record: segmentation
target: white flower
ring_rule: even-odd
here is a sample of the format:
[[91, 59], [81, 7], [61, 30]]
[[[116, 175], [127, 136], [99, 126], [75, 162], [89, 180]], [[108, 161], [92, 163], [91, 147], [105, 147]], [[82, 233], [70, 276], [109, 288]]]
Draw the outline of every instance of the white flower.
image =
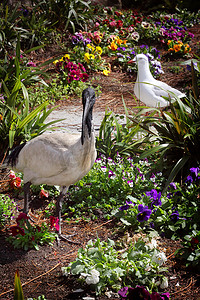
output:
[[132, 32], [131, 34], [131, 38], [136, 41], [138, 41], [140, 38], [140, 36], [138, 32]]
[[97, 270], [93, 269], [92, 269], [88, 275], [86, 279], [86, 282], [88, 285], [93, 284], [97, 284], [99, 282], [99, 278], [100, 274]]
[[157, 247], [157, 243], [156, 239], [152, 239], [150, 243], [147, 244], [147, 245], [151, 250]]
[[164, 277], [160, 285], [161, 290], [162, 289], [164, 289], [168, 288], [168, 278], [166, 277]]
[[154, 255], [152, 258], [152, 260], [158, 264], [159, 264], [160, 267], [163, 263], [165, 263], [167, 259], [167, 258], [164, 252], [160, 252], [155, 254]]

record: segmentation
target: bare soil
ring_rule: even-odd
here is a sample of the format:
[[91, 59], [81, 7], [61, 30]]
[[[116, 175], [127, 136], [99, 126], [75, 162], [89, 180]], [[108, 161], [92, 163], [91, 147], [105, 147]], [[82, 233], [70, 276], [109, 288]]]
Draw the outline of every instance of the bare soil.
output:
[[[81, 286], [73, 277], [62, 277], [61, 270], [61, 266], [67, 266], [69, 262], [75, 260], [78, 249], [86, 244], [88, 240], [98, 237], [105, 241], [109, 237], [117, 241], [121, 237], [119, 233], [113, 231], [116, 225], [114, 219], [108, 222], [102, 218], [101, 212], [97, 221], [67, 222], [63, 219], [63, 234], [77, 233], [72, 239], [80, 244], [77, 244], [62, 241], [59, 247], [55, 242], [53, 246], [42, 246], [39, 251], [33, 250], [26, 251], [14, 249], [5, 239], [8, 234], [8, 226], [0, 230], [0, 300], [13, 299], [13, 295], [14, 277], [16, 270], [19, 270], [25, 298], [36, 297], [43, 294], [47, 300], [58, 299], [81, 299], [86, 296], [89, 296], [99, 300], [109, 299], [105, 296], [96, 297], [94, 292], [90, 291], [87, 286]], [[160, 242], [162, 247], [166, 249], [166, 254], [168, 257], [167, 265], [169, 269], [167, 273], [169, 277], [169, 286], [168, 290], [171, 295], [171, 299], [182, 300], [200, 300], [200, 270], [185, 267], [184, 263], [177, 261], [174, 256], [174, 252], [180, 247], [180, 241], [174, 241], [163, 239]], [[136, 105], [134, 99], [133, 88], [136, 77], [130, 77], [122, 72], [118, 69], [113, 69], [110, 75], [106, 77], [98, 73], [94, 84], [101, 86], [102, 92], [95, 105], [95, 109], [104, 111], [106, 107], [110, 107], [116, 113], [123, 112], [122, 95], [128, 108], [133, 110]], [[165, 73], [159, 79], [180, 90], [189, 89], [192, 84], [191, 73], [181, 66], [177, 74], [171, 71], [171, 67], [179, 64], [184, 59], [169, 60], [167, 55], [162, 49], [162, 65]], [[45, 208], [48, 203], [41, 202], [36, 208], [36, 203], [32, 205], [32, 211], [38, 223]], [[195, 35], [192, 47], [199, 55], [200, 26], [198, 25], [190, 29]], [[40, 61], [57, 54], [50, 49], [46, 53], [42, 53], [35, 55], [35, 61]], [[62, 107], [70, 105], [81, 106], [80, 99], [70, 99], [59, 103]], [[5, 170], [0, 177], [3, 181], [0, 182], [2, 190], [6, 193], [8, 176]], [[19, 196], [16, 200], [19, 205], [23, 207], [23, 201]], [[111, 300], [116, 298], [114, 295]]]

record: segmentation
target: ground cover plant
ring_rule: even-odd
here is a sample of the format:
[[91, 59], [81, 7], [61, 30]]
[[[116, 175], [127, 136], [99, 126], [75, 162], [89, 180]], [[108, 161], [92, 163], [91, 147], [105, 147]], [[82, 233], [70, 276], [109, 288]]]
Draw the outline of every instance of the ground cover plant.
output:
[[[2, 41], [0, 48], [0, 123], [1, 147], [0, 165], [2, 165], [6, 155], [14, 146], [37, 136], [55, 122], [45, 123], [53, 109], [56, 102], [73, 102], [86, 86], [94, 85], [96, 92], [103, 89], [103, 80], [109, 81], [113, 73], [124, 76], [132, 81], [136, 74], [137, 68], [128, 63], [138, 52], [147, 55], [154, 76], [163, 78], [166, 61], [173, 68], [179, 68], [178, 76], [184, 68], [190, 72], [191, 84], [182, 86], [187, 95], [184, 103], [178, 100], [170, 106], [168, 112], [145, 107], [131, 94], [132, 100], [136, 105], [133, 110], [126, 106], [125, 96], [119, 100], [125, 116], [116, 114], [107, 108], [99, 130], [96, 144], [98, 155], [92, 170], [80, 181], [69, 189], [63, 208], [63, 228], [65, 233], [81, 231], [71, 239], [78, 244], [63, 242], [59, 248], [55, 243], [58, 223], [55, 217], [55, 199], [58, 195], [58, 187], [40, 186], [32, 186], [33, 210], [29, 217], [21, 212], [23, 195], [23, 174], [18, 174], [3, 168], [1, 172], [0, 219], [1, 240], [6, 249], [0, 249], [2, 260], [1, 270], [3, 286], [0, 296], [10, 297], [15, 273], [9, 275], [6, 269], [12, 255], [12, 268], [20, 269], [20, 274], [24, 283], [26, 278], [27, 284], [21, 284], [26, 296], [36, 299], [78, 299], [90, 296], [94, 299], [104, 299], [108, 297], [126, 299], [171, 299], [197, 299], [198, 287], [198, 271], [200, 258], [199, 189], [200, 170], [198, 149], [199, 145], [199, 51], [193, 41], [195, 37], [192, 26], [198, 26], [200, 14], [177, 8], [173, 13], [163, 12], [153, 12], [149, 15], [133, 10], [120, 10], [113, 7], [94, 6], [88, 2], [71, 0], [66, 10], [67, 1], [35, 1], [33, 6], [16, 6], [14, 10], [5, 2], [0, 7], [0, 37]], [[44, 284], [38, 283], [38, 288], [31, 288], [30, 275], [36, 272], [29, 263], [26, 277], [26, 265], [23, 258], [29, 262], [29, 254], [32, 262], [37, 258], [36, 268], [47, 266], [44, 277], [59, 268], [46, 282], [41, 273], [39, 277]], [[189, 276], [194, 272], [196, 278], [181, 283], [184, 288], [185, 295], [180, 288], [180, 298], [177, 295], [179, 281], [175, 286], [173, 270], [175, 262], [179, 264], [181, 270], [186, 264]], [[47, 58], [46, 51], [51, 47], [56, 49]], [[95, 84], [95, 76], [99, 76], [102, 84]], [[88, 235], [88, 227], [95, 224]], [[58, 259], [55, 269], [51, 264]], [[103, 226], [108, 228], [104, 237]], [[17, 272], [16, 281], [19, 287], [19, 277]], [[70, 254], [75, 248], [75, 256]], [[116, 90], [119, 95], [119, 83]]]

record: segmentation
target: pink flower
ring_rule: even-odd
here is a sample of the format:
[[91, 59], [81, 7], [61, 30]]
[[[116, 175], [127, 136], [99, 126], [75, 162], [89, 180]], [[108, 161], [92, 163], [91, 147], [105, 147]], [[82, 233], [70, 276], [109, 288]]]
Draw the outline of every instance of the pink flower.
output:
[[36, 64], [31, 61], [32, 62], [28, 62], [27, 65], [29, 67], [36, 67]]
[[54, 228], [58, 231], [59, 231], [59, 219], [53, 216], [50, 216], [50, 225], [51, 229]]
[[109, 23], [110, 27], [112, 27], [112, 28], [117, 26], [117, 22], [114, 20]]

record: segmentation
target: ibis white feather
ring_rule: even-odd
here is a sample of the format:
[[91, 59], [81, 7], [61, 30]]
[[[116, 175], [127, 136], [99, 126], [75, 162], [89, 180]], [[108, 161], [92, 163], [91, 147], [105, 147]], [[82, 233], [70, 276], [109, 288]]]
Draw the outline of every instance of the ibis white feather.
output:
[[146, 55], [142, 54], [138, 54], [134, 59], [129, 62], [136, 62], [138, 67], [137, 77], [136, 80], [134, 88], [134, 92], [137, 98], [143, 102], [146, 105], [150, 107], [165, 107], [169, 105], [169, 101], [168, 101], [162, 97], [170, 98], [173, 102], [174, 101], [176, 97], [181, 98], [186, 96], [185, 94], [163, 82], [155, 79], [152, 75], [150, 71], [148, 58]]
[[95, 136], [92, 120], [92, 112], [95, 101], [95, 93], [92, 88], [88, 88], [83, 91], [82, 98], [83, 107], [82, 128], [81, 134], [70, 134], [66, 132], [59, 132], [46, 133], [39, 136], [24, 144], [19, 146], [12, 151], [7, 160], [7, 164], [9, 165], [15, 170], [24, 174], [24, 212], [28, 213], [29, 191], [31, 183], [37, 185], [41, 184], [56, 185], [61, 186], [61, 193], [57, 200], [57, 214], [59, 218], [59, 223], [60, 227], [59, 234], [61, 234], [61, 212], [63, 197], [68, 187], [78, 181], [87, 174], [93, 165], [96, 159]]

